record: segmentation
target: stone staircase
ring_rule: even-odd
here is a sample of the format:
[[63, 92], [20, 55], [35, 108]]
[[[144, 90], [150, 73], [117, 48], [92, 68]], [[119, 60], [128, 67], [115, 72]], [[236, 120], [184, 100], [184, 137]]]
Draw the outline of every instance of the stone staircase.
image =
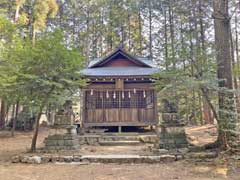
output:
[[147, 134], [141, 133], [143, 134], [137, 133], [103, 133], [101, 134], [87, 134], [79, 136], [79, 141], [81, 145], [84, 144], [93, 145], [112, 146], [133, 146], [140, 145], [143, 143], [153, 143], [155, 142], [157, 138], [156, 134]]

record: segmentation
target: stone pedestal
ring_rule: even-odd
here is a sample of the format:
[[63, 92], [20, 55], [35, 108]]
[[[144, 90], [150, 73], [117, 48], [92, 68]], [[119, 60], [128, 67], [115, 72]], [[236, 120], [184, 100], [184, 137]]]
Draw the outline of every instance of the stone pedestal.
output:
[[72, 123], [71, 116], [65, 115], [56, 115], [55, 121], [54, 125], [50, 131], [49, 136], [44, 140], [45, 146], [44, 150], [55, 152], [53, 151], [71, 150], [75, 150], [79, 149], [79, 143], [77, 135], [77, 130], [76, 132], [77, 127], [74, 125], [72, 125]]
[[171, 150], [172, 149], [179, 149], [188, 147], [188, 144], [185, 132], [184, 126], [184, 122], [181, 121], [178, 116], [177, 113], [163, 113], [162, 118], [162, 122], [160, 126], [158, 134], [159, 138], [159, 140], [156, 145], [157, 147], [155, 148]]
[[66, 129], [61, 129], [63, 128], [55, 129], [54, 128], [55, 133], [50, 133], [50, 135], [44, 140], [45, 146], [45, 150], [53, 151], [70, 150], [75, 150], [79, 149], [79, 144], [77, 134], [75, 133], [76, 129], [76, 127], [74, 126], [70, 126]]

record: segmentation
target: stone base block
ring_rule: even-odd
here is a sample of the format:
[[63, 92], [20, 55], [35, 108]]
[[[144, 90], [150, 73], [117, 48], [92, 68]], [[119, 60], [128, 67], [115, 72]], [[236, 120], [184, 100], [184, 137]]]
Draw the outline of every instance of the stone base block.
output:
[[68, 150], [76, 150], [80, 148], [79, 142], [77, 136], [73, 134], [53, 134], [55, 135], [50, 135], [44, 140], [45, 146], [45, 150], [55, 151]]
[[173, 126], [168, 127], [166, 126], [162, 126], [159, 135], [159, 140], [157, 143], [157, 147], [161, 149], [176, 149], [188, 147], [188, 144], [184, 128], [183, 126], [179, 126], [171, 127]]

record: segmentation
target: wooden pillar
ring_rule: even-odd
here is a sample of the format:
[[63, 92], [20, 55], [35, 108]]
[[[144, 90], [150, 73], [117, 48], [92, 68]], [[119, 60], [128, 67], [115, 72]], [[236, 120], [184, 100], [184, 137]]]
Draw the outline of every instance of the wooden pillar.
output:
[[82, 128], [84, 128], [84, 124], [86, 121], [86, 91], [84, 90], [82, 90], [82, 94], [83, 92], [82, 97], [82, 101], [81, 99], [82, 103], [82, 115], [81, 113], [82, 117], [82, 121], [81, 122]]
[[155, 120], [156, 124], [159, 124], [158, 109], [158, 96], [156, 91], [154, 90], [153, 89], [154, 97], [154, 112]]
[[121, 133], [122, 131], [122, 127], [120, 126], [118, 126], [118, 133]]

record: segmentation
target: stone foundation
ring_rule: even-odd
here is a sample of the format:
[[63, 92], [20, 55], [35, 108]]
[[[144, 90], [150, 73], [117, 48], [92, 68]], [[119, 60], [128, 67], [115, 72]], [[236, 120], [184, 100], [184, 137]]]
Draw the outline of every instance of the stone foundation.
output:
[[44, 150], [47, 151], [53, 152], [55, 151], [72, 150], [76, 150], [80, 148], [78, 137], [76, 133], [75, 131], [74, 133], [75, 126], [69, 126], [68, 128], [64, 129], [63, 128], [55, 129], [52, 130], [53, 133], [49, 133], [51, 134], [44, 140], [45, 145]]
[[183, 122], [179, 120], [179, 119], [176, 113], [164, 113], [162, 117], [163, 122], [161, 123], [160, 128], [158, 134], [159, 139], [156, 145], [156, 148], [159, 149], [168, 149], [166, 150], [176, 149], [187, 148], [188, 146], [188, 144]]
[[25, 163], [30, 164], [51, 163], [74, 163], [79, 162], [84, 163], [104, 163], [104, 164], [108, 163], [129, 164], [136, 164], [147, 163], [151, 164], [156, 163], [164, 163], [178, 161], [177, 156], [173, 155], [168, 155], [152, 156], [132, 155], [84, 155], [64, 156], [59, 155], [51, 156], [46, 156], [48, 155], [42, 156], [28, 156], [24, 155], [26, 156], [14, 156], [12, 159], [12, 163]]
[[184, 159], [192, 159], [195, 161], [205, 161], [211, 159], [213, 159], [217, 157], [217, 153], [208, 151], [210, 152], [205, 151], [207, 152], [189, 153], [185, 154], [185, 153], [174, 153], [165, 152], [164, 154], [158, 155], [103, 155], [25, 155], [15, 156], [11, 158], [12, 163], [24, 163], [31, 164], [54, 163], [78, 163], [82, 164], [97, 163], [106, 163], [129, 164], [136, 164], [147, 163], [151, 164], [156, 163], [165, 163], [183, 160]]
[[170, 127], [162, 126], [161, 129], [161, 131], [159, 135], [159, 148], [164, 149], [176, 149], [188, 147], [188, 144], [185, 132], [184, 127]]

